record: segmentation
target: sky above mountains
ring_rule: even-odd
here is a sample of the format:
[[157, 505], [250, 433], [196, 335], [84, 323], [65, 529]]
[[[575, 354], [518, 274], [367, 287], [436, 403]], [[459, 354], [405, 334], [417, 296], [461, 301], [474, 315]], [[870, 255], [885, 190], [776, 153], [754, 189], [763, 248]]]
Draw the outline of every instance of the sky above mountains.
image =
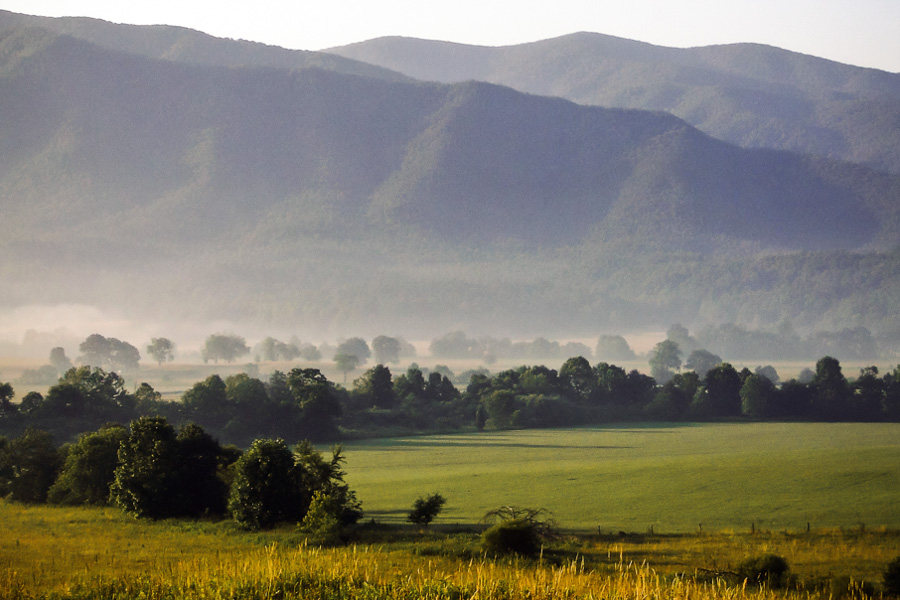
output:
[[580, 31], [589, 31], [666, 46], [685, 47], [747, 42], [765, 44], [854, 65], [900, 72], [900, 38], [895, 31], [900, 20], [900, 3], [896, 0], [703, 0], [593, 0], [455, 0], [451, 2], [425, 2], [410, 0], [334, 0], [313, 2], [202, 0], [136, 0], [128, 3], [117, 0], [4, 0], [0, 8], [20, 13], [45, 16], [87, 16], [119, 23], [179, 25], [218, 36], [255, 41], [296, 49], [319, 50], [388, 35], [396, 35], [492, 46], [530, 42]]

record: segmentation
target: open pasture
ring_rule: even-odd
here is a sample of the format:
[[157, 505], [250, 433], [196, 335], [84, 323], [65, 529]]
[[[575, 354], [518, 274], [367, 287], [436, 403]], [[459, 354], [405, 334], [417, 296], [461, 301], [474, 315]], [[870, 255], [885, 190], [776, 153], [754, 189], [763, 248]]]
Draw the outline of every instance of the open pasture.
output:
[[900, 528], [900, 424], [794, 423], [721, 424], [621, 425], [579, 429], [490, 432], [361, 441], [345, 444], [347, 482], [356, 490], [368, 517], [387, 522], [402, 521], [417, 496], [439, 491], [449, 500], [438, 523], [477, 523], [486, 512], [506, 504], [551, 510], [561, 527], [589, 531], [675, 532], [688, 533], [700, 530], [791, 530], [873, 527]]

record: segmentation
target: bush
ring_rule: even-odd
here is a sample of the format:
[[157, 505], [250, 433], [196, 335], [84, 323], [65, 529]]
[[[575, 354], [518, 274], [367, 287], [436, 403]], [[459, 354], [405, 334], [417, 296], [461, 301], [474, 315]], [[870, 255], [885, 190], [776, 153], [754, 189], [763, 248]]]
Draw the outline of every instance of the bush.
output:
[[482, 547], [484, 551], [502, 554], [512, 553], [527, 556], [535, 555], [539, 552], [544, 541], [555, 538], [555, 524], [550, 515], [545, 509], [531, 509], [506, 506], [488, 513], [483, 520], [488, 521], [500, 521], [484, 532], [482, 536]]
[[535, 524], [525, 519], [516, 519], [496, 524], [485, 531], [482, 536], [482, 549], [487, 552], [501, 554], [517, 554], [525, 556], [532, 556], [538, 553], [541, 547], [541, 539]]
[[330, 505], [329, 500], [322, 492], [315, 492], [309, 508], [300, 526], [301, 531], [308, 533], [312, 542], [321, 545], [335, 545], [341, 542], [341, 536], [343, 532], [343, 525], [334, 512], [334, 507]]
[[298, 469], [295, 465], [294, 455], [282, 439], [257, 439], [235, 464], [233, 480], [228, 501], [228, 509], [235, 521], [249, 529], [258, 529], [270, 527], [280, 521], [298, 520], [304, 516], [300, 511], [303, 503], [298, 474]]
[[441, 511], [447, 499], [438, 493], [434, 493], [425, 498], [420, 497], [414, 502], [413, 507], [406, 518], [412, 523], [422, 525], [426, 527]]
[[883, 594], [891, 596], [900, 597], [900, 555], [888, 564], [883, 575]]
[[745, 560], [739, 565], [737, 571], [740, 578], [748, 580], [749, 582], [767, 586], [773, 588], [781, 587], [789, 570], [789, 566], [787, 562], [783, 557], [773, 554], [766, 554], [755, 557], [752, 557]]

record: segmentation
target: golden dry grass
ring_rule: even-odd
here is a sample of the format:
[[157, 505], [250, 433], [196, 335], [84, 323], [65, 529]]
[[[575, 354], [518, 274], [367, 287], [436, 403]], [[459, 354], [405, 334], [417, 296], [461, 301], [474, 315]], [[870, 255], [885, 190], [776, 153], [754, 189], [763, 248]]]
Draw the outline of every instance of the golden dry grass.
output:
[[261, 534], [247, 533], [228, 523], [178, 521], [152, 522], [134, 520], [113, 509], [26, 507], [0, 502], [0, 598], [68, 597], [77, 598], [349, 598], [436, 598], [499, 600], [572, 599], [735, 599], [760, 600], [786, 596], [809, 597], [818, 593], [761, 590], [714, 577], [694, 577], [699, 573], [730, 570], [745, 557], [771, 551], [786, 557], [801, 582], [837, 576], [878, 582], [885, 564], [900, 553], [900, 534], [888, 531], [825, 531], [789, 535], [775, 532], [727, 533], [681, 536], [569, 537], [540, 560], [491, 559], [478, 553], [476, 536], [461, 534], [397, 534], [399, 540], [330, 549], [309, 547], [291, 526]]

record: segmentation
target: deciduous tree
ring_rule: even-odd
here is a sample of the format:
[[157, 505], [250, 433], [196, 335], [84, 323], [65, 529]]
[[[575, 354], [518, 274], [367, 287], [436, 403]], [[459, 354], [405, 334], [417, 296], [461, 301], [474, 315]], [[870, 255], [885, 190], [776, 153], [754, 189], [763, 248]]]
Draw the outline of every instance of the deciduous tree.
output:
[[233, 362], [238, 358], [249, 353], [250, 349], [247, 345], [244, 338], [236, 335], [226, 334], [213, 334], [208, 337], [201, 352], [201, 356], [205, 363], [212, 359], [216, 364], [220, 359], [229, 363]]
[[174, 351], [175, 347], [173, 342], [167, 338], [161, 337], [163, 338], [152, 338], [146, 349], [148, 354], [157, 361], [159, 367], [162, 363], [174, 360]]

